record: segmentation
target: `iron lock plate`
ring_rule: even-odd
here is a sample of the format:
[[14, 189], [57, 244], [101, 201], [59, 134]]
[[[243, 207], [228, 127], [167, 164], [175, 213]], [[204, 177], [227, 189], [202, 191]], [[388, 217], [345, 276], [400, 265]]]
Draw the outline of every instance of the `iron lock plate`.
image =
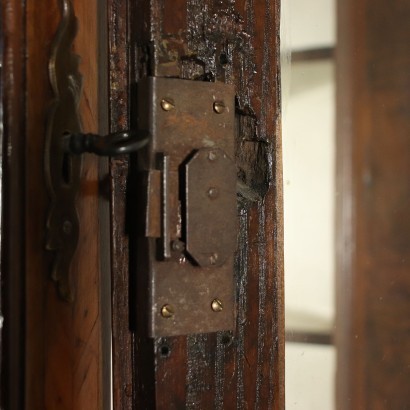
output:
[[237, 240], [236, 203], [236, 168], [234, 162], [234, 126], [235, 96], [233, 86], [222, 83], [213, 83], [154, 77], [149, 77], [138, 83], [138, 127], [147, 130], [151, 136], [149, 143], [138, 155], [141, 186], [139, 198], [144, 205], [137, 247], [137, 282], [140, 320], [148, 322], [148, 336], [159, 337], [234, 329], [234, 299], [233, 258]]

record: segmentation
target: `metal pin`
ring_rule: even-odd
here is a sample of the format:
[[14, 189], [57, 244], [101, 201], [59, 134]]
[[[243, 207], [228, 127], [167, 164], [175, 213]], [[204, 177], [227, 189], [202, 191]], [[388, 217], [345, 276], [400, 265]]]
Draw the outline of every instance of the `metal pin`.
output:
[[218, 257], [218, 255], [219, 254], [215, 253], [209, 257], [209, 260], [211, 265], [215, 265], [217, 261]]
[[173, 251], [183, 252], [181, 251], [183, 251], [185, 247], [183, 242], [179, 240], [173, 240], [171, 246]]
[[223, 101], [215, 101], [213, 104], [213, 108], [216, 113], [218, 114], [222, 114], [225, 110], [225, 105]]
[[217, 158], [217, 153], [214, 151], [210, 151], [208, 155], [208, 159], [211, 161], [215, 161]]
[[67, 235], [71, 234], [72, 230], [72, 223], [70, 221], [66, 220], [65, 220], [63, 224], [63, 232]]
[[162, 160], [162, 190], [163, 194], [162, 201], [162, 210], [163, 216], [162, 220], [163, 236], [163, 256], [165, 260], [171, 258], [171, 249], [170, 226], [170, 162], [170, 156], [164, 153]]
[[174, 310], [172, 306], [168, 304], [165, 304], [161, 309], [161, 313], [162, 317], [166, 318], [170, 318], [174, 316]]
[[211, 307], [214, 312], [219, 312], [223, 310], [223, 306], [222, 302], [218, 299], [217, 298], [213, 300], [211, 304]]
[[165, 98], [161, 100], [161, 106], [164, 111], [170, 111], [175, 108], [174, 101], [168, 98]]
[[219, 193], [218, 189], [214, 187], [210, 187], [212, 188], [209, 188], [208, 193], [208, 197], [211, 199], [216, 199], [218, 197]]

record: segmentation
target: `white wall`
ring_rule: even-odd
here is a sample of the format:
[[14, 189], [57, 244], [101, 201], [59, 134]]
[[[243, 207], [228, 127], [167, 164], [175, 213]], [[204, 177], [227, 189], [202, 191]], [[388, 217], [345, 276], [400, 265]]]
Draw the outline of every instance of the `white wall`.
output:
[[285, 379], [286, 393], [286, 410], [331, 410], [335, 408], [335, 388], [334, 386], [336, 357], [334, 346], [329, 346], [294, 343], [289, 343], [286, 347], [286, 375]]
[[288, 16], [290, 28], [290, 39], [293, 50], [303, 50], [312, 48], [327, 47], [332, 46], [336, 43], [335, 16], [335, 0], [282, 0], [282, 4], [289, 10]]
[[[324, 332], [332, 330], [334, 318], [334, 210], [336, 193], [335, 188], [335, 133], [334, 129], [335, 103], [334, 64], [330, 61], [321, 61], [289, 64], [289, 50], [296, 51], [335, 45], [335, 14], [334, 0], [282, 0], [282, 38], [283, 154], [284, 171], [285, 273], [285, 312], [287, 329]], [[331, 346], [296, 343], [286, 343], [286, 410], [334, 410], [335, 347]]]
[[333, 62], [326, 61], [299, 63], [292, 66], [292, 80], [288, 105], [282, 133], [283, 137], [285, 243], [285, 289], [286, 311], [294, 317], [297, 311], [301, 317], [316, 317], [321, 321], [332, 322], [334, 315], [334, 223], [335, 189], [334, 92]]

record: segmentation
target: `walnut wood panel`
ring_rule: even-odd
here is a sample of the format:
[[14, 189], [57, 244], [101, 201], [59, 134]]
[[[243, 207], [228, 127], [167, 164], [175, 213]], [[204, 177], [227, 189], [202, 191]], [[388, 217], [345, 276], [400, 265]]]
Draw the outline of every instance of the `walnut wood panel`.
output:
[[25, 196], [24, 187], [24, 141], [21, 137], [25, 134], [26, 126], [24, 115], [25, 99], [25, 41], [24, 24], [25, 6], [23, 1], [8, 0], [1, 2], [1, 79], [1, 142], [2, 146], [1, 207], [2, 216], [1, 227], [1, 311], [2, 318], [1, 335], [1, 407], [12, 410], [24, 408], [24, 396], [21, 391], [24, 381], [24, 271], [25, 266], [24, 251], [24, 235], [25, 229], [24, 200]]
[[[128, 169], [128, 157], [122, 157], [111, 160], [110, 169], [112, 244], [111, 258], [112, 262], [112, 351], [113, 409], [132, 409], [135, 395], [133, 366], [134, 350], [134, 336], [130, 329], [131, 322], [130, 315], [129, 290], [129, 237], [126, 228], [126, 196]], [[107, 0], [108, 26], [109, 84], [109, 127], [111, 132], [128, 129], [130, 125], [129, 110], [129, 94], [130, 90], [129, 73], [130, 69], [129, 60], [129, 40], [128, 36], [129, 24], [128, 1], [114, 0]]]
[[337, 56], [338, 130], [338, 226], [337, 333], [336, 338], [338, 353], [337, 388], [339, 409], [391, 409], [408, 408], [410, 401], [409, 381], [410, 377], [410, 217], [409, 213], [410, 193], [410, 92], [410, 59], [408, 51], [410, 36], [408, 25], [410, 17], [410, 2], [403, 0], [394, 0], [387, 3], [381, 0], [339, 1], [338, 12], [339, 26]]
[[[128, 408], [130, 402], [137, 408], [182, 409], [261, 408], [284, 408], [284, 375], [282, 199], [282, 180], [279, 83], [279, 1], [244, 1], [178, 0], [171, 2], [160, 0], [140, 1], [127, 4], [112, 0], [111, 65], [111, 129], [128, 126], [133, 93], [127, 95], [123, 90], [131, 77], [131, 91], [138, 78], [148, 75], [177, 77], [199, 81], [223, 81], [235, 84], [237, 93], [237, 108], [236, 160], [238, 168], [238, 223], [240, 227], [235, 269], [237, 312], [237, 325], [235, 334], [227, 332], [158, 339], [152, 342], [143, 335], [141, 322], [134, 323], [127, 310], [126, 299], [132, 289], [132, 269], [128, 272], [127, 237], [124, 233], [124, 220], [130, 231], [130, 266], [135, 263], [131, 229], [125, 214], [125, 187], [134, 183], [132, 158], [130, 170], [125, 159], [112, 163], [114, 248], [113, 319], [117, 324], [118, 337], [114, 336], [114, 385], [115, 409]], [[125, 46], [127, 31], [130, 35], [129, 50]], [[128, 326], [137, 330], [134, 340]], [[131, 298], [129, 308], [133, 311], [134, 302]], [[128, 368], [132, 358], [134, 369]], [[130, 197], [130, 204], [139, 199]], [[128, 276], [131, 283], [131, 290], [127, 284]], [[129, 399], [123, 398], [126, 391]]]
[[[27, 133], [21, 135], [26, 145], [26, 221], [27, 233], [25, 242], [26, 250], [26, 308], [27, 326], [26, 349], [26, 409], [102, 409], [102, 370], [103, 360], [100, 283], [99, 226], [98, 222], [99, 200], [98, 161], [90, 156], [84, 157], [81, 186], [77, 201], [80, 224], [80, 237], [77, 251], [72, 263], [71, 273], [75, 291], [74, 302], [70, 303], [63, 300], [57, 294], [55, 285], [49, 278], [52, 256], [44, 250], [45, 240], [45, 226], [49, 202], [45, 188], [43, 170], [43, 156], [46, 118], [53, 97], [48, 78], [48, 64], [51, 43], [61, 18], [58, 1], [39, 2], [28, 0], [26, 17], [27, 26], [27, 80], [26, 87], [28, 99], [26, 107]], [[99, 101], [98, 84], [97, 25], [97, 1], [73, 1], [79, 23], [79, 30], [74, 46], [74, 52], [81, 56], [80, 70], [84, 77], [80, 109], [84, 130], [98, 132], [98, 107]]]

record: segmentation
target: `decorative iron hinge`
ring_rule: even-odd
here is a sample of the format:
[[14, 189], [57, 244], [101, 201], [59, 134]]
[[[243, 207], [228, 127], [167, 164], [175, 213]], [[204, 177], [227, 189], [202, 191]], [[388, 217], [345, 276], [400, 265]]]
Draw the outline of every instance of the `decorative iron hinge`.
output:
[[143, 131], [121, 132], [102, 137], [96, 134], [81, 134], [81, 122], [78, 110], [82, 86], [82, 77], [78, 69], [80, 58], [72, 52], [73, 43], [77, 32], [77, 21], [71, 0], [59, 0], [61, 15], [61, 20], [51, 47], [51, 52], [49, 62], [49, 77], [54, 97], [53, 101], [50, 107], [47, 123], [44, 154], [44, 166], [46, 186], [50, 197], [50, 203], [46, 226], [46, 249], [54, 253], [54, 259], [50, 276], [56, 283], [59, 295], [67, 301], [74, 301], [74, 292], [70, 276], [71, 262], [77, 247], [80, 233], [80, 225], [76, 205], [76, 199], [80, 186], [82, 159], [78, 155], [86, 152], [109, 156], [124, 154], [128, 154], [142, 148], [148, 141], [148, 134]]
[[81, 167], [81, 158], [73, 156], [63, 150], [61, 145], [64, 132], [79, 132], [81, 128], [81, 123], [78, 112], [78, 107], [82, 86], [82, 77], [78, 70], [79, 57], [72, 52], [72, 45], [77, 32], [77, 20], [75, 16], [72, 2], [68, 0], [60, 0], [61, 20], [51, 47], [51, 53], [49, 63], [49, 76], [54, 98], [49, 111], [45, 141], [44, 162], [45, 180], [50, 199], [50, 203], [46, 227], [46, 249], [54, 253], [51, 277], [56, 283], [60, 296], [67, 301], [72, 301], [74, 297], [73, 289], [70, 278], [70, 265], [77, 246], [79, 235], [79, 223], [75, 200], [80, 187]]
[[140, 224], [145, 228], [140, 231], [137, 253], [138, 308], [140, 320], [148, 321], [148, 336], [157, 337], [234, 329], [234, 298], [233, 259], [237, 241], [236, 216], [236, 168], [234, 162], [234, 116], [235, 107], [233, 86], [222, 83], [197, 82], [177, 79], [150, 77], [141, 81], [138, 86], [138, 124], [141, 129], [147, 129], [150, 135], [149, 143], [138, 155], [141, 183], [139, 201], [144, 204]]

